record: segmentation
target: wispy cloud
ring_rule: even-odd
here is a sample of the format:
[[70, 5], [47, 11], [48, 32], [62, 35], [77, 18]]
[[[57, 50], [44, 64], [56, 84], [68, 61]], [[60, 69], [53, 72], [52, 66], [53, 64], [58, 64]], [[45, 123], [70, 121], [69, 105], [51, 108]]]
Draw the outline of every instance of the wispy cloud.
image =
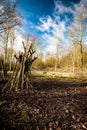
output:
[[[63, 42], [67, 41], [65, 39], [65, 34], [67, 29], [66, 24], [67, 19], [66, 21], [60, 19], [60, 13], [64, 12], [62, 11], [64, 10], [60, 8], [62, 7], [63, 8], [61, 4], [59, 6], [58, 3], [55, 3], [55, 7], [54, 12], [52, 16], [48, 16], [45, 18], [40, 18], [39, 21], [40, 21], [38, 26], [35, 28], [39, 31], [42, 32], [42, 39], [46, 44], [45, 52], [46, 51], [52, 53], [50, 54], [55, 54], [56, 52], [56, 47], [57, 43], [59, 45], [61, 40]], [[59, 12], [57, 14], [57, 10], [58, 8]], [[65, 7], [64, 7], [65, 9], [67, 8]], [[67, 9], [66, 11], [68, 11]]]
[[14, 47], [16, 51], [23, 51], [23, 48], [22, 41], [24, 41], [24, 39], [21, 33], [21, 30], [16, 30], [15, 34], [16, 38], [14, 42]]
[[84, 31], [82, 28], [83, 32], [83, 36], [84, 35], [83, 39], [83, 43], [87, 44], [87, 34], [86, 36], [87, 32], [87, 12], [86, 14], [87, 6], [87, 0], [81, 0], [79, 4], [74, 5], [74, 10], [75, 8], [74, 13], [74, 20], [71, 26], [69, 27], [72, 32], [74, 32], [75, 36], [77, 36], [79, 40], [80, 36], [79, 38], [80, 34], [80, 28], [81, 30], [80, 26], [80, 22], [82, 19], [82, 25], [83, 23]]
[[[68, 7], [63, 5], [63, 3], [61, 1], [57, 0], [55, 1], [54, 2], [55, 7], [54, 10], [54, 14], [57, 14], [55, 15], [60, 14], [61, 14], [69, 12], [73, 13], [73, 11], [74, 11], [72, 6], [68, 6]], [[71, 5], [72, 5], [72, 4], [71, 3]]]
[[[69, 7], [64, 6], [63, 4], [58, 1], [53, 2], [55, 3], [55, 6], [53, 14], [49, 16], [46, 16], [44, 19], [43, 17], [39, 18], [39, 22], [37, 27], [36, 25], [36, 29], [40, 32], [41, 32], [41, 37], [43, 41], [43, 43], [44, 41], [46, 45], [45, 52], [47, 51], [51, 53], [51, 54], [55, 54], [56, 52], [56, 44], [60, 45], [61, 44], [65, 46], [67, 44], [70, 42], [68, 38], [67, 40], [68, 36], [68, 25], [69, 27], [74, 19], [71, 19], [73, 18], [71, 17], [76, 18], [76, 14], [78, 11], [79, 10], [80, 10], [85, 7], [85, 11], [86, 11], [87, 5], [87, 1], [85, 0], [81, 0], [81, 2], [77, 4], [76, 5], [72, 3], [72, 6], [67, 6]], [[69, 16], [71, 15], [72, 17]]]
[[0, 5], [0, 16], [4, 11], [4, 9], [2, 5]]

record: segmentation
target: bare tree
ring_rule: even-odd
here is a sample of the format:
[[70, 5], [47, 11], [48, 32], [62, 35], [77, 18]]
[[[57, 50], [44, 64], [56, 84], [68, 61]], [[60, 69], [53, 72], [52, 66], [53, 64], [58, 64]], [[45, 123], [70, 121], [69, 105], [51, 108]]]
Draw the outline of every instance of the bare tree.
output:
[[[31, 69], [32, 63], [38, 58], [35, 56], [35, 52], [36, 52], [34, 48], [34, 42], [36, 41], [32, 41], [34, 40], [30, 37], [28, 35], [23, 43], [22, 41], [24, 51], [19, 54], [19, 56], [17, 56], [15, 55], [16, 60], [17, 60], [14, 71], [13, 72], [11, 79], [9, 81], [3, 89], [3, 90], [8, 87], [10, 86], [10, 91], [11, 90], [13, 89], [17, 91], [19, 88], [22, 89], [25, 87], [27, 88], [32, 87], [31, 82], [30, 84]], [[9, 84], [10, 82], [10, 85]]]
[[11, 28], [10, 32], [9, 36], [10, 34], [9, 39], [10, 37], [10, 49], [9, 62], [9, 70], [13, 69], [12, 68], [12, 63], [13, 53], [13, 49], [15, 38], [16, 38], [15, 33], [15, 29], [13, 28]]
[[[71, 37], [73, 45], [74, 50], [73, 51], [73, 64], [75, 67], [75, 61], [76, 57], [78, 57], [78, 63], [79, 61], [78, 65], [79, 67], [83, 67], [83, 49], [84, 37], [86, 36], [87, 30], [87, 16], [85, 14], [87, 13], [83, 11], [85, 10], [80, 10], [80, 11], [76, 13], [76, 16], [71, 28], [69, 30], [69, 36]], [[80, 56], [77, 56], [78, 54]], [[79, 50], [78, 48], [79, 46]], [[77, 48], [77, 52], [76, 50]], [[77, 44], [79, 45], [76, 45]]]
[[56, 48], [55, 57], [55, 70], [56, 72], [59, 62], [58, 64], [59, 60], [59, 55], [60, 43], [59, 44], [60, 39], [58, 35], [58, 34], [57, 32], [54, 36], [55, 44]]
[[7, 30], [15, 26], [16, 24], [17, 26], [20, 22], [20, 18], [17, 14], [16, 7], [16, 3], [15, 2], [11, 2], [7, 0], [0, 0], [0, 33], [1, 33], [5, 30]]
[[[20, 23], [20, 19], [17, 14], [16, 11], [16, 3], [14, 2], [10, 2], [7, 0], [1, 0], [0, 3], [0, 32], [1, 38], [3, 42], [4, 48], [4, 61], [2, 63], [3, 73], [4, 79], [6, 78], [7, 74], [6, 63], [7, 65], [7, 54], [8, 56], [7, 52], [8, 54], [7, 50], [8, 52], [8, 48], [9, 36], [10, 38], [11, 45], [12, 43], [13, 45], [12, 41], [13, 43], [12, 39], [13, 35], [12, 37], [13, 32], [12, 34], [12, 29], [14, 29], [14, 27]], [[10, 67], [11, 69], [11, 66]]]

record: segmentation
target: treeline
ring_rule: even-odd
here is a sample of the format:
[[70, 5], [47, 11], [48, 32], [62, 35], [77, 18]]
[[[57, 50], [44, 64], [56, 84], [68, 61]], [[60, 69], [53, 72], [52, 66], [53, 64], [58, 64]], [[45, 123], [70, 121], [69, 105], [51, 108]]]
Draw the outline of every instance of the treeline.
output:
[[[42, 70], [40, 69], [50, 69], [55, 70], [58, 68], [69, 67], [73, 67], [73, 72], [75, 67], [81, 68], [87, 65], [87, 46], [83, 44], [85, 39], [87, 35], [87, 21], [86, 12], [84, 9], [83, 11], [81, 10], [76, 16], [76, 17], [72, 24], [68, 29], [67, 31], [70, 41], [71, 41], [70, 44], [72, 43], [70, 51], [68, 53], [64, 54], [61, 56], [58, 53], [60, 48], [59, 47], [57, 42], [56, 45], [57, 50], [55, 56], [53, 55], [46, 56], [46, 58], [45, 58], [39, 53], [40, 49], [36, 49], [38, 45], [37, 38], [35, 38], [29, 35], [28, 38], [29, 42], [32, 42], [34, 50], [35, 48], [38, 54], [37, 59], [33, 64], [32, 67], [34, 69]], [[15, 62], [14, 54], [18, 55], [18, 57], [21, 53], [22, 52], [17, 52], [14, 48], [15, 40], [17, 37], [17, 33], [20, 26], [22, 22], [22, 18], [21, 17], [18, 13], [17, 10], [17, 6], [15, 2], [9, 2], [9, 0], [1, 0], [0, 3], [1, 7], [0, 12], [0, 51], [0, 70], [5, 70], [5, 72], [9, 70], [13, 70], [16, 60]], [[26, 40], [28, 39], [24, 38], [26, 42], [28, 41]], [[63, 53], [63, 49], [62, 52]]]
[[[75, 67], [80, 68], [87, 67], [87, 51], [86, 50], [87, 46], [85, 46], [85, 50], [83, 50], [83, 57], [82, 62], [81, 64], [80, 56], [80, 52], [78, 51], [78, 47], [76, 44], [76, 48], [75, 52], [72, 52], [72, 50], [67, 54], [60, 57], [60, 60], [58, 57], [58, 59], [54, 56], [49, 56], [46, 58], [44, 60], [38, 57], [38, 59], [34, 62], [32, 68], [34, 69], [41, 70], [48, 69], [46, 70], [50, 69], [48, 70], [53, 70], [61, 68], [65, 68], [63, 67], [68, 68], [66, 67], [70, 68]], [[82, 67], [81, 65], [82, 63]]]

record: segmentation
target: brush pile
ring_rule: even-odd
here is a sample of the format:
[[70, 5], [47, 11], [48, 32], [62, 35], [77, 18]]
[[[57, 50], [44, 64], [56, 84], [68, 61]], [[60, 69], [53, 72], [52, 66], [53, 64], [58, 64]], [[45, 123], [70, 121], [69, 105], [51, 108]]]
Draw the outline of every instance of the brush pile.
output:
[[32, 42], [29, 47], [25, 46], [25, 43], [23, 42], [22, 41], [23, 45], [24, 52], [21, 52], [19, 56], [18, 57], [15, 55], [16, 60], [16, 64], [12, 75], [10, 80], [9, 81], [5, 86], [3, 89], [3, 90], [9, 87], [10, 85], [10, 90], [14, 90], [18, 91], [16, 90], [26, 88], [32, 87], [31, 82], [30, 84], [31, 69], [32, 63], [38, 58], [34, 56], [35, 52]]

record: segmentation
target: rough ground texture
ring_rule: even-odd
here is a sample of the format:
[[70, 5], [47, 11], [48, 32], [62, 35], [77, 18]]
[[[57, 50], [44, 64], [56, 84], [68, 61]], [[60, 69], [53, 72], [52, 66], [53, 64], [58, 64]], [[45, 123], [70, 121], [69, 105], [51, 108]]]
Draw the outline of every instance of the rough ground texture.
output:
[[[87, 83], [82, 82], [78, 82], [66, 80], [50, 79], [39, 79], [39, 78], [33, 80], [33, 84], [34, 88], [30, 90], [23, 90], [16, 92], [11, 92], [7, 91], [3, 93], [0, 90], [0, 130], [87, 130], [87, 86], [86, 88]], [[4, 85], [4, 82], [0, 82], [0, 85], [1, 89]]]

